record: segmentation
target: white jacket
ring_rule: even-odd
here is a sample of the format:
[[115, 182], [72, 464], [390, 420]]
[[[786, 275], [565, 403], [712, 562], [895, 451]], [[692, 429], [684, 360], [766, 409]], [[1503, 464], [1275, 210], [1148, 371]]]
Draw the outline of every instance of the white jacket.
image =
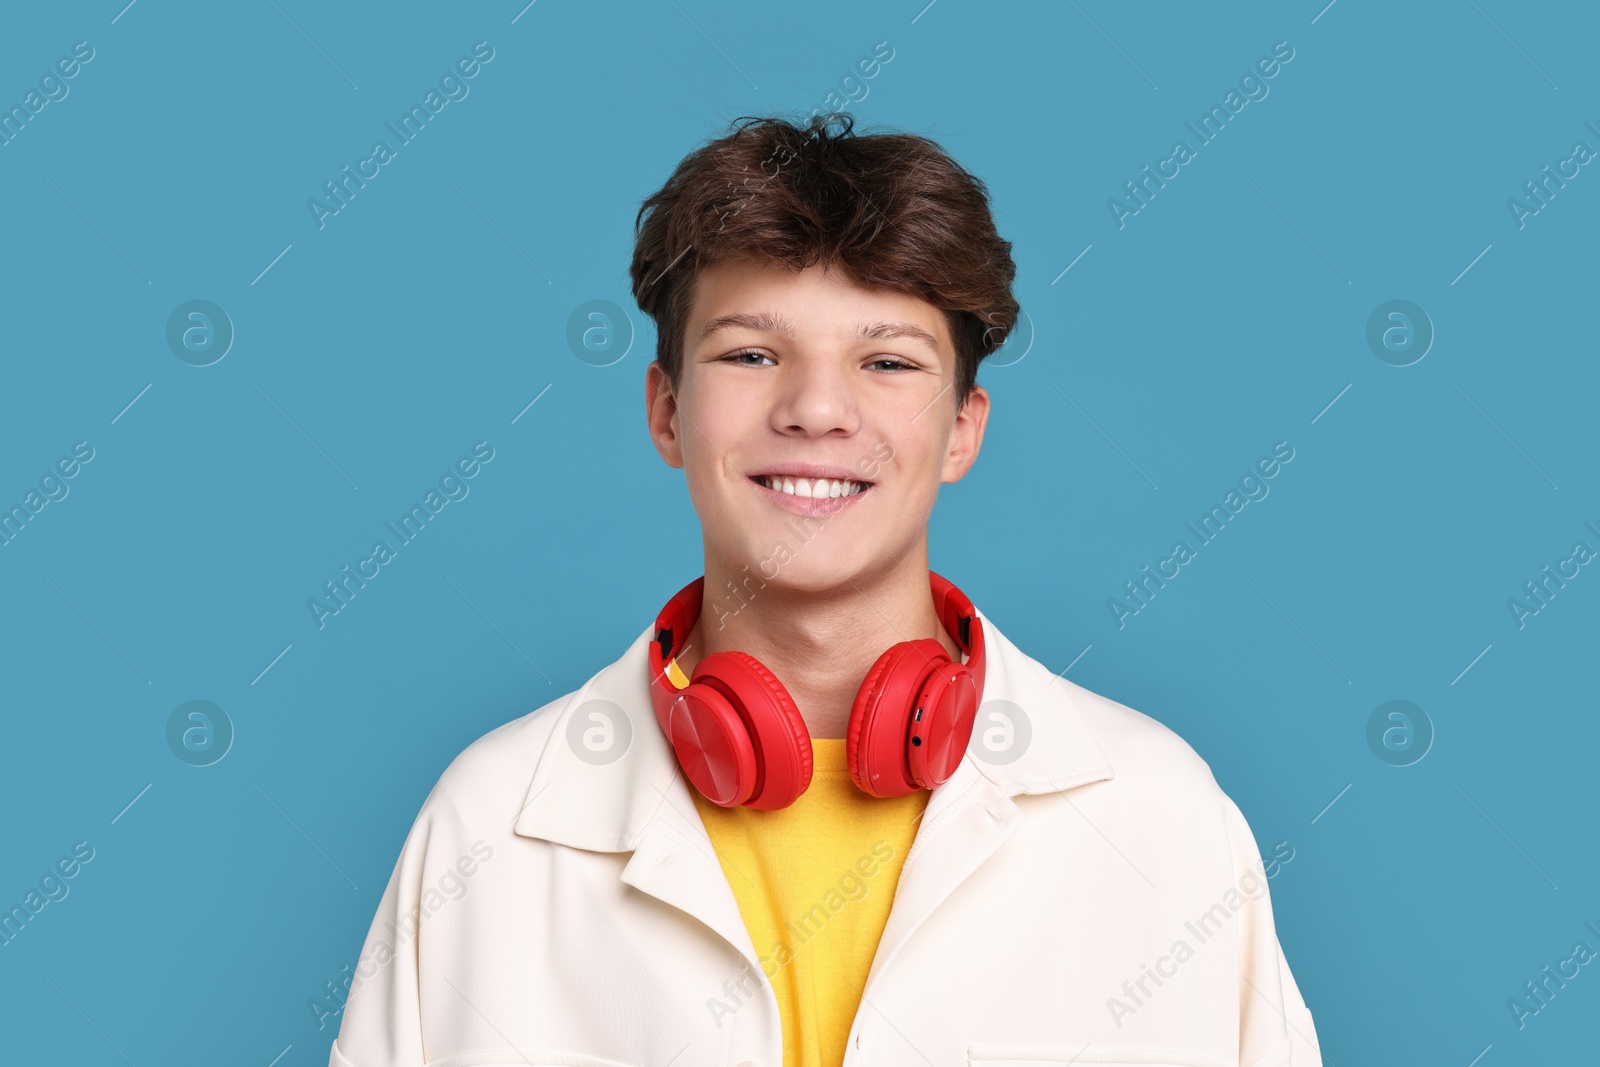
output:
[[[1262, 860], [1245, 819], [1192, 748], [1156, 720], [1062, 679], [1015, 647], [980, 612], [987, 640], [988, 672], [974, 742], [953, 777], [931, 793], [903, 869], [850, 1035], [844, 1067], [1009, 1067], [1139, 1065], [1321, 1067], [1314, 1026], [1277, 941]], [[671, 749], [653, 717], [645, 655], [652, 627], [583, 687], [487, 734], [457, 756], [423, 804], [378, 907], [331, 1054], [330, 1067], [702, 1067], [783, 1067], [779, 1007]], [[1004, 764], [981, 747], [994, 709], [1011, 706], [1015, 742]], [[612, 746], [600, 758], [581, 740], [614, 704]]]

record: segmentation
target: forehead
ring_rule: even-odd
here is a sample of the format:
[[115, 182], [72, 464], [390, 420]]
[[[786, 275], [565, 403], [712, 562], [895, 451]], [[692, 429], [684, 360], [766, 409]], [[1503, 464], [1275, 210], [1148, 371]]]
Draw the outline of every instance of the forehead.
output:
[[792, 339], [827, 338], [882, 339], [901, 338], [924, 345], [926, 354], [950, 363], [954, 356], [947, 314], [925, 299], [893, 289], [862, 286], [841, 268], [816, 265], [797, 271], [781, 264], [726, 260], [707, 265], [697, 273], [685, 325], [685, 342], [691, 350], [704, 343], [715, 343], [719, 336], [741, 330], [768, 333]]

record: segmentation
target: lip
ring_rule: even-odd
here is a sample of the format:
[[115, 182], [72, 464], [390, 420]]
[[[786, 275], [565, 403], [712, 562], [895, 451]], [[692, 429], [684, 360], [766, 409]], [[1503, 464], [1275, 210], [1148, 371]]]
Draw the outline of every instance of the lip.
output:
[[[798, 515], [813, 517], [830, 517], [838, 514], [867, 496], [874, 490], [871, 484], [864, 490], [848, 497], [808, 498], [788, 494], [762, 486], [752, 475], [745, 480], [758, 493], [777, 506]], [[789, 473], [789, 466], [761, 473]], [[813, 464], [811, 469], [830, 469], [817, 467]], [[849, 479], [848, 474], [840, 479]]]
[[800, 462], [784, 462], [765, 467], [754, 469], [749, 472], [752, 477], [766, 475], [779, 475], [792, 478], [802, 478], [812, 479], [821, 478], [844, 481], [855, 481], [870, 485], [870, 481], [859, 476], [854, 469], [843, 465]]

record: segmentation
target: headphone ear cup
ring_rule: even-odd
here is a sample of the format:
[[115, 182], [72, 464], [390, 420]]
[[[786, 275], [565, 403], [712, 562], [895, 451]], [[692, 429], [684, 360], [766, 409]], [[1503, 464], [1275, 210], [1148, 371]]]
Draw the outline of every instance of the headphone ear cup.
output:
[[741, 651], [732, 650], [710, 654], [696, 664], [691, 681], [716, 692], [740, 717], [744, 735], [754, 755], [754, 780], [749, 790], [733, 803], [760, 810], [773, 810], [790, 806], [809, 786], [814, 768], [810, 735], [800, 712], [781, 681], [755, 658]]
[[880, 656], [867, 673], [853, 703], [847, 735], [846, 758], [854, 784], [865, 793], [880, 798], [906, 795], [921, 788], [913, 772], [910, 756], [913, 719], [928, 676], [951, 661], [943, 646], [935, 639], [926, 638], [894, 644]]
[[917, 707], [923, 709], [922, 720], [912, 726], [912, 742], [908, 750], [911, 777], [923, 788], [935, 788], [950, 778], [964, 757], [970, 738], [979, 704], [976, 678], [966, 665], [946, 659], [925, 674], [917, 699]]
[[846, 744], [846, 764], [854, 784], [860, 791], [875, 795], [868, 784], [872, 777], [872, 770], [863, 766], [862, 753], [872, 747], [864, 738], [868, 721], [873, 717], [868, 710], [869, 706], [874, 708], [884, 672], [890, 661], [892, 649], [882, 654], [869, 669], [865, 676], [854, 701], [847, 725]]
[[722, 690], [714, 685], [693, 681], [674, 694], [666, 712], [666, 734], [684, 774], [701, 794], [719, 806], [730, 807], [745, 801], [754, 790], [758, 776], [758, 762], [748, 727]]

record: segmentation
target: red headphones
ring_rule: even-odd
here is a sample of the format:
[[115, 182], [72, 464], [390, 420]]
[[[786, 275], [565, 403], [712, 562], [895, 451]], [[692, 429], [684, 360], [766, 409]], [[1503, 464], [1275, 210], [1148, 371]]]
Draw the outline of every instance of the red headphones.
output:
[[[688, 687], [678, 689], [666, 669], [701, 614], [704, 576], [681, 589], [658, 614], [655, 639], [649, 643], [649, 669], [652, 700], [659, 725], [672, 744], [681, 767], [699, 792], [718, 806], [774, 810], [789, 806], [807, 789], [812, 775], [811, 740], [805, 722], [783, 684], [753, 656], [739, 651], [716, 652], [697, 661]], [[983, 689], [985, 672], [983, 628], [968, 598], [948, 580], [929, 571], [930, 586], [940, 624], [968, 657], [965, 664], [952, 661], [941, 643], [931, 637], [895, 643], [868, 670], [853, 703], [846, 738], [847, 765], [857, 788], [882, 799], [934, 788], [950, 778], [965, 754]]]

